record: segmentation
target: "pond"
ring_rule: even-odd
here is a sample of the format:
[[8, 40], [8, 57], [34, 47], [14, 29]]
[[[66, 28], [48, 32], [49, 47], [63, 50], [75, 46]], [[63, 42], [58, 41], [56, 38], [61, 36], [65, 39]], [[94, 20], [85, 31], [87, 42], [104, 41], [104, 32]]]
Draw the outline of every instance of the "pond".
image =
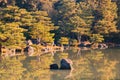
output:
[[[84, 50], [72, 48], [73, 49], [62, 51], [64, 52], [49, 53], [45, 54], [40, 56], [41, 55], [28, 56], [24, 55], [9, 57], [1, 57], [0, 60], [0, 80], [119, 80], [120, 78], [120, 48], [109, 49], [101, 50]], [[73, 64], [74, 70], [51, 70], [49, 69], [49, 65], [55, 63], [59, 65], [60, 64], [60, 60], [64, 58], [68, 58], [72, 60], [73, 62]]]

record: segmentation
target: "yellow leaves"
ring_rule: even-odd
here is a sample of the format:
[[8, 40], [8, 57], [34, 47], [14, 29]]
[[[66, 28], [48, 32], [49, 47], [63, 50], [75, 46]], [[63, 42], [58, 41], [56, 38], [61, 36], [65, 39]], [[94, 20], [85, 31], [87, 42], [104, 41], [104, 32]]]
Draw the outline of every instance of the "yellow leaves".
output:
[[29, 13], [25, 10], [27, 9], [19, 9], [19, 13], [23, 15], [23, 14], [27, 14]]
[[116, 32], [117, 30], [115, 24], [116, 26], [116, 22], [113, 22], [105, 20], [102, 20], [98, 21], [99, 22], [95, 25], [95, 29], [98, 33], [103, 34], [107, 34], [111, 32]]
[[[21, 79], [21, 76], [23, 72], [24, 71], [27, 69], [23, 68], [23, 65], [20, 61], [20, 60], [15, 59], [15, 57], [11, 59], [3, 59], [5, 60], [1, 61], [0, 66], [0, 74], [1, 80], [5, 80], [9, 78], [11, 80], [17, 80]], [[2, 75], [2, 76], [1, 77], [1, 75]]]
[[[113, 79], [114, 79], [116, 75], [115, 76], [115, 72], [114, 72], [116, 68], [115, 67], [118, 62], [116, 61], [110, 61], [106, 60], [103, 62], [103, 66], [98, 70], [98, 72], [102, 72], [102, 74], [101, 78], [104, 79], [108, 80]], [[109, 76], [108, 74], [109, 72]]]
[[11, 9], [17, 11], [19, 8], [16, 6], [7, 6], [8, 9]]
[[38, 23], [33, 24], [32, 28], [31, 26], [30, 29], [32, 31], [29, 32], [32, 38], [38, 39], [36, 38], [38, 38], [45, 42], [50, 42], [51, 43], [55, 40], [53, 38], [54, 34], [50, 33], [51, 27], [52, 26], [47, 26], [44, 24], [40, 22]]
[[69, 39], [66, 37], [61, 37], [61, 40], [60, 38], [59, 43], [61, 43], [63, 45], [64, 44], [68, 44], [69, 43]]
[[8, 37], [4, 34], [0, 32], [0, 38], [3, 39], [3, 40], [7, 38]]
[[5, 14], [4, 17], [6, 18], [10, 18], [13, 17], [9, 14]]
[[90, 37], [92, 42], [98, 43], [104, 41], [104, 39], [102, 35], [98, 34], [91, 34], [91, 36]]
[[75, 77], [76, 77], [75, 75], [80, 76], [80, 78], [78, 80], [82, 78], [90, 77], [87, 79], [91, 79], [96, 78], [102, 80], [112, 80], [112, 79], [114, 80], [116, 77], [116, 66], [118, 62], [115, 60], [111, 60], [110, 58], [100, 51], [96, 50], [94, 50], [92, 51], [87, 53], [81, 56], [80, 57], [80, 58], [76, 60], [72, 60], [74, 61], [75, 70], [77, 70], [73, 72], [77, 74], [74, 74], [74, 78]]
[[[8, 38], [10, 39], [6, 40], [8, 41], [3, 44], [6, 46], [12, 46], [10, 47], [16, 46], [14, 47], [23, 45], [25, 38], [23, 34], [23, 31], [26, 31], [18, 26], [20, 26], [19, 22], [13, 22], [11, 23], [7, 23], [3, 24], [0, 26], [2, 30], [1, 33], [2, 31], [1, 36], [1, 38], [9, 37]], [[2, 37], [2, 36], [3, 36], [4, 37]]]
[[62, 54], [61, 52], [59, 56], [60, 60], [63, 59], [67, 59], [68, 58], [68, 54], [70, 53], [67, 53], [63, 52]]

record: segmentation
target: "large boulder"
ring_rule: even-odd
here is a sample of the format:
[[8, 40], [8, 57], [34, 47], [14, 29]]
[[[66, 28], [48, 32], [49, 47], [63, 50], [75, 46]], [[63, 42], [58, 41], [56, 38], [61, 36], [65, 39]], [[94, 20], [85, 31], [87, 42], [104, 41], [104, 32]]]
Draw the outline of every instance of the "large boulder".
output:
[[73, 69], [72, 64], [73, 64], [71, 60], [69, 59], [62, 59], [60, 63], [60, 69], [69, 70]]
[[56, 70], [59, 69], [57, 64], [51, 64], [50, 67], [50, 69]]

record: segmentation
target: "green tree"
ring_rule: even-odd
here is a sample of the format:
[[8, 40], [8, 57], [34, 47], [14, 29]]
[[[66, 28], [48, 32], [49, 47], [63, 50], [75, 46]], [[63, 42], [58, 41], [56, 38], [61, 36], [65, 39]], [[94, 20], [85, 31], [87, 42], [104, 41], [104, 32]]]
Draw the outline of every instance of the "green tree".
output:
[[118, 18], [118, 23], [117, 21], [118, 29], [120, 29], [120, 1], [118, 0], [116, 2], [118, 10], [117, 12]]
[[49, 26], [51, 29], [52, 31], [55, 27], [52, 21], [51, 22], [51, 18], [49, 17], [47, 12], [45, 11], [34, 11], [36, 12], [31, 12], [32, 17], [33, 15], [33, 19], [34, 23], [36, 23], [40, 22], [46, 26]]
[[9, 38], [5, 43], [1, 42], [2, 45], [15, 49], [21, 47], [23, 47], [25, 45], [24, 41], [25, 43], [25, 38], [23, 33], [24, 31], [24, 29], [20, 28], [18, 23], [13, 22], [11, 23], [1, 24], [0, 27], [1, 28], [0, 35], [1, 40], [2, 39]]
[[37, 39], [39, 43], [45, 42], [48, 43], [53, 43], [54, 41], [54, 37], [53, 39], [54, 34], [52, 33], [50, 33], [50, 29], [51, 31], [50, 27], [43, 24], [39, 22], [40, 23], [35, 23], [30, 29], [30, 34], [33, 39]]
[[99, 13], [99, 17], [98, 15], [99, 20], [95, 23], [94, 27], [95, 33], [106, 34], [108, 34], [112, 32], [116, 32], [117, 31], [116, 27], [117, 29], [116, 24], [116, 20], [115, 20], [117, 17], [117, 8], [116, 3], [111, 1], [112, 0], [102, 0], [98, 2], [99, 4], [97, 8], [96, 9]]
[[91, 42], [96, 43], [104, 42], [103, 41], [104, 39], [102, 35], [98, 34], [91, 34], [90, 39], [91, 37]]
[[79, 42], [80, 44], [81, 40], [81, 36], [83, 35], [87, 35], [90, 34], [91, 24], [92, 26], [92, 21], [94, 17], [92, 15], [92, 11], [90, 5], [86, 5], [88, 4], [84, 2], [79, 2], [81, 3], [78, 3], [77, 11], [75, 15], [71, 17], [70, 18], [70, 23], [73, 27], [73, 28], [72, 32], [76, 33], [77, 39]]
[[[93, 18], [92, 13], [92, 11], [90, 5], [85, 2], [75, 3], [77, 2], [70, 0], [72, 1], [66, 0], [62, 0], [57, 3], [59, 5], [57, 6], [56, 7], [56, 8], [58, 12], [58, 23], [56, 23], [60, 26], [58, 30], [59, 33], [57, 33], [61, 36], [66, 36], [74, 38], [78, 37], [77, 38], [77, 39], [80, 43], [81, 41], [81, 36], [85, 34], [87, 34], [91, 31], [90, 30], [92, 23]], [[70, 35], [71, 34], [73, 35]]]
[[37, 0], [16, 0], [16, 4], [18, 7], [27, 9], [27, 11], [34, 11], [38, 10], [39, 2], [41, 1]]
[[[52, 31], [58, 27], [54, 26], [54, 25], [51, 20], [51, 18], [49, 18], [47, 12], [45, 11], [34, 11], [36, 12], [31, 12], [32, 17], [33, 15], [33, 20], [34, 22], [29, 31], [29, 32], [32, 37], [32, 38], [37, 39], [37, 40], [39, 43], [44, 42], [50, 43], [54, 42], [53, 36], [54, 38], [54, 33]], [[39, 36], [38, 38], [36, 37]]]
[[72, 27], [70, 23], [69, 22], [69, 18], [73, 15], [75, 14], [77, 9], [76, 10], [76, 5], [75, 1], [69, 0], [62, 0], [58, 1], [55, 5], [57, 5], [55, 7], [58, 13], [57, 16], [57, 20], [56, 24], [60, 26], [58, 30], [59, 34], [58, 32], [59, 35], [57, 36], [61, 35], [60, 36], [62, 35], [63, 36], [68, 36], [70, 34]]
[[11, 6], [7, 6], [6, 8], [1, 8], [1, 12], [2, 11], [0, 14], [1, 18], [0, 19], [1, 23], [0, 24], [0, 38], [3, 39], [3, 40], [8, 38], [9, 39], [5, 42], [2, 42], [1, 40], [1, 44], [5, 46], [10, 47], [14, 49], [19, 48], [17, 47], [22, 47], [26, 44], [24, 43], [25, 41], [24, 33], [25, 29], [21, 28], [22, 24], [22, 17], [21, 19], [22, 15], [20, 11], [22, 10], [20, 9], [19, 8], [14, 6], [15, 7]]
[[59, 0], [40, 0], [39, 10], [43, 10], [47, 12], [50, 17], [53, 17], [54, 16], [56, 12], [54, 8], [54, 3], [58, 1]]
[[0, 14], [1, 16], [0, 20], [5, 23], [8, 22], [6, 23], [15, 22], [19, 23], [19, 25], [23, 27], [30, 26], [31, 25], [33, 20], [31, 15], [29, 11], [28, 13], [25, 9], [21, 9], [16, 6], [8, 6], [5, 8], [1, 8], [1, 13]]
[[69, 43], [69, 39], [66, 37], [61, 37], [61, 40], [60, 38], [59, 43], [63, 46], [64, 45], [68, 45]]

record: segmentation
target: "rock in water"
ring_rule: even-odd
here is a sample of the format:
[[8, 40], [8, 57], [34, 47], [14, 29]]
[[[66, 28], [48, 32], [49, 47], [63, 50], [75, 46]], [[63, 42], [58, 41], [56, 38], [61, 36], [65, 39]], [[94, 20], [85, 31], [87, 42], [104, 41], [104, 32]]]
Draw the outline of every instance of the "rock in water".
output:
[[58, 69], [58, 65], [56, 64], [51, 64], [50, 67], [50, 69], [57, 70]]
[[73, 64], [71, 60], [69, 59], [62, 59], [60, 63], [60, 69], [69, 70], [73, 69], [72, 64]]

